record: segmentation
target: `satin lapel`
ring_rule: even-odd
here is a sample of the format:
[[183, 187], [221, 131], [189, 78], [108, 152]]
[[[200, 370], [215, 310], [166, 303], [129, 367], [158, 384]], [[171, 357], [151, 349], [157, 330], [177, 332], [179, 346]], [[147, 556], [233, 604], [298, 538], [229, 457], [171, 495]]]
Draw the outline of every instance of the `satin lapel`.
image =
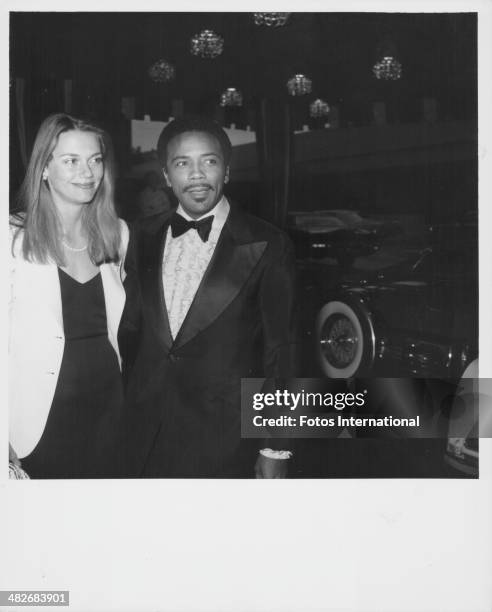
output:
[[162, 265], [164, 249], [169, 222], [165, 221], [163, 225], [154, 232], [142, 232], [141, 237], [142, 242], [140, 250], [142, 254], [140, 269], [142, 289], [144, 295], [144, 299], [150, 306], [150, 312], [151, 324], [155, 328], [157, 335], [169, 350], [173, 342], [169, 324], [168, 313], [164, 294], [162, 276]]
[[191, 306], [175, 340], [174, 348], [178, 348], [188, 342], [200, 332], [211, 324], [220, 315], [239, 293], [260, 259], [267, 245], [266, 241], [238, 244], [230, 230], [229, 224], [227, 222], [223, 229], [211, 261], [205, 273]]

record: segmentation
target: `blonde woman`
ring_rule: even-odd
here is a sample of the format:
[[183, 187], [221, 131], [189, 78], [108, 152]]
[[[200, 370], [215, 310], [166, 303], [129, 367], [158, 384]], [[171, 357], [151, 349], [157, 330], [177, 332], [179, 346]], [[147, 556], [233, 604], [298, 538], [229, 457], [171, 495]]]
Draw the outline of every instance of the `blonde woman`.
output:
[[109, 477], [121, 475], [121, 427], [122, 405], [121, 361], [117, 339], [118, 328], [125, 301], [122, 264], [128, 240], [128, 231], [125, 223], [117, 218], [114, 206], [114, 175], [111, 144], [108, 135], [96, 126], [63, 114], [54, 114], [42, 123], [36, 138], [24, 181], [19, 192], [19, 213], [11, 217], [11, 273], [9, 361], [9, 438], [12, 458], [17, 458], [30, 478], [78, 478]]

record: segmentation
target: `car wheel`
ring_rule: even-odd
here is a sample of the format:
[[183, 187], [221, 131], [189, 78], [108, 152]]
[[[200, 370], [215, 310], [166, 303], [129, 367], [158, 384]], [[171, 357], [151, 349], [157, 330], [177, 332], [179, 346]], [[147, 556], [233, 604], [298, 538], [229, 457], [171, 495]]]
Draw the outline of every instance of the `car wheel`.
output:
[[318, 362], [324, 375], [335, 378], [346, 378], [367, 373], [374, 361], [375, 336], [371, 318], [366, 309], [362, 306], [341, 301], [333, 301], [324, 305], [318, 314], [316, 321], [316, 348], [318, 356]]

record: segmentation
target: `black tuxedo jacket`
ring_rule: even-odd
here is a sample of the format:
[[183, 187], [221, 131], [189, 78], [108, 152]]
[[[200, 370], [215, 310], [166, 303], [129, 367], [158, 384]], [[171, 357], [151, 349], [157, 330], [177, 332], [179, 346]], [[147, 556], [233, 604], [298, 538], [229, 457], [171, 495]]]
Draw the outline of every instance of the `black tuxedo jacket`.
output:
[[126, 265], [127, 303], [120, 332], [124, 363], [124, 372], [127, 379], [128, 476], [165, 477], [253, 477], [259, 441], [241, 440], [240, 385], [242, 377], [294, 377], [296, 347], [294, 258], [291, 243], [283, 232], [262, 220], [235, 210], [233, 204], [212, 258], [185, 319], [175, 339], [171, 336], [162, 282], [162, 259], [171, 214], [164, 214], [146, 219], [132, 231]]

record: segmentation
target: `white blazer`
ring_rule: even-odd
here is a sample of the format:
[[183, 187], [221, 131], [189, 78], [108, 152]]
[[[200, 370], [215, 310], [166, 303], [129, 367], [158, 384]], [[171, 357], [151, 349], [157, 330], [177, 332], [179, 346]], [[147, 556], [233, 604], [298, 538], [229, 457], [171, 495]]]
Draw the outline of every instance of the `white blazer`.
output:
[[[14, 244], [14, 250], [12, 254], [12, 231], [11, 240], [9, 324], [9, 441], [19, 458], [29, 455], [37, 445], [44, 430], [53, 399], [60, 371], [65, 341], [63, 323], [61, 292], [56, 264], [37, 264], [26, 261], [22, 255], [22, 231]], [[128, 229], [125, 222], [120, 219], [122, 239], [119, 263], [101, 264], [100, 269], [104, 292], [108, 333], [108, 338], [116, 353], [121, 367], [121, 360], [117, 340], [117, 334], [125, 301], [125, 291], [123, 287], [124, 273], [123, 263], [128, 243]]]

